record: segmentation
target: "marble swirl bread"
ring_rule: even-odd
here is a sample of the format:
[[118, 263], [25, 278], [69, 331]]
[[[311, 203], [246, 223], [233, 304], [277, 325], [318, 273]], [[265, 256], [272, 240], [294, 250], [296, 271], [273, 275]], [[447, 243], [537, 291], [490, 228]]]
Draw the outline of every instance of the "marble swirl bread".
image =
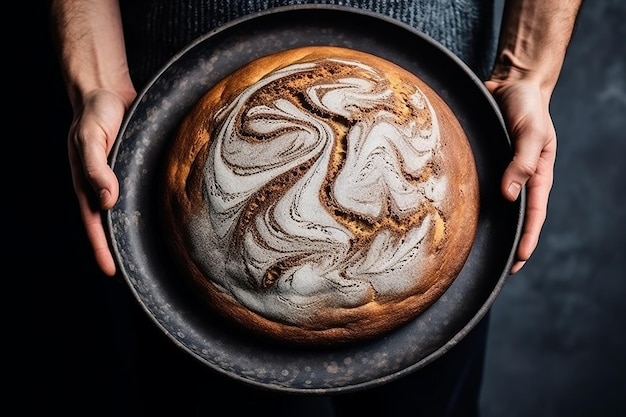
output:
[[479, 207], [478, 180], [473, 155], [466, 135], [449, 107], [431, 88], [413, 74], [380, 57], [346, 48], [314, 46], [284, 51], [252, 61], [214, 85], [185, 117], [168, 153], [165, 171], [165, 219], [174, 254], [191, 283], [213, 309], [252, 331], [282, 341], [319, 345], [357, 341], [377, 337], [412, 320], [436, 301], [452, 283], [466, 261], [475, 236]]

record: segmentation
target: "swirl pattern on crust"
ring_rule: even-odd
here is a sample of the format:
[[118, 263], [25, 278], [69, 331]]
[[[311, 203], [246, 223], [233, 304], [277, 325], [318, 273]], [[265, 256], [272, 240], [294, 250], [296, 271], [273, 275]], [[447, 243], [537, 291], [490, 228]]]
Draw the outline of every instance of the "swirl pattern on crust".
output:
[[275, 54], [252, 61], [211, 88], [186, 117], [167, 157], [165, 189], [165, 213], [176, 257], [214, 309], [256, 332], [291, 342], [319, 344], [353, 341], [376, 337], [399, 326], [423, 312], [448, 288], [464, 264], [473, 242], [478, 216], [478, 182], [473, 156], [465, 134], [449, 108], [433, 90], [413, 74], [379, 57], [345, 48], [327, 47], [304, 47]]

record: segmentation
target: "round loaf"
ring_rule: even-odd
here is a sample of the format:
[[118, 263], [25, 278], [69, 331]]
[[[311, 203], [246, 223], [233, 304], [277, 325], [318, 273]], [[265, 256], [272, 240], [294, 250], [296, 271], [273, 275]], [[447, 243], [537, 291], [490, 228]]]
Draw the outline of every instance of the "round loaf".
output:
[[285, 51], [251, 61], [210, 88], [185, 118], [168, 153], [165, 167], [164, 212], [168, 236], [185, 277], [214, 310], [252, 331], [282, 341], [317, 345], [355, 341], [378, 337], [417, 317], [443, 294], [461, 270], [473, 244], [479, 213], [478, 177], [472, 150], [462, 127], [447, 104], [422, 79], [385, 59], [352, 49], [314, 45]]

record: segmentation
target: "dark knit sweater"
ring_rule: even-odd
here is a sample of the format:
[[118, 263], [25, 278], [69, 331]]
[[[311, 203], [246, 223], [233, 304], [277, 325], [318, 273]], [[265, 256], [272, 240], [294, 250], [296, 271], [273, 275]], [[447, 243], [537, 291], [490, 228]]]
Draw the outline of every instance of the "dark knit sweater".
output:
[[485, 78], [492, 64], [496, 41], [493, 31], [493, 2], [488, 0], [418, 0], [400, 1], [348, 0], [325, 1], [287, 0], [249, 0], [237, 1], [215, 0], [121, 0], [129, 64], [136, 87], [140, 88], [176, 53], [196, 38], [233, 19], [252, 13], [279, 6], [316, 3], [349, 6], [376, 12], [399, 20], [423, 32], [443, 44], [466, 63], [480, 78]]

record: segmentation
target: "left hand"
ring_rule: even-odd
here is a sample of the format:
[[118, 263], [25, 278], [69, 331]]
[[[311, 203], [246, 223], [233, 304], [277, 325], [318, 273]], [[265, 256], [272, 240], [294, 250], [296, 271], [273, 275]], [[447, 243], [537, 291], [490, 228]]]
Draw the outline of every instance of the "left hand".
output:
[[515, 274], [521, 269], [537, 247], [541, 231], [546, 218], [549, 195], [552, 187], [557, 144], [556, 133], [549, 111], [550, 94], [543, 91], [537, 82], [523, 79], [505, 80], [492, 78], [484, 83], [500, 107], [511, 139], [514, 152], [513, 158], [504, 172], [501, 182], [501, 191], [505, 198], [514, 202], [518, 197], [522, 187], [526, 186], [527, 198], [525, 217], [521, 237], [510, 273]]

